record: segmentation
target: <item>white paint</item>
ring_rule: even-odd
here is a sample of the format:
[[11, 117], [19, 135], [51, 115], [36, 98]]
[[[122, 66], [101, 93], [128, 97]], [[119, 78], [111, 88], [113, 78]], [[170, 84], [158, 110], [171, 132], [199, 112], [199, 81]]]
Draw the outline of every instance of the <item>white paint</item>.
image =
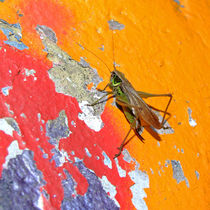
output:
[[12, 136], [13, 135], [13, 131], [15, 131], [15, 129], [7, 122], [6, 118], [1, 118], [0, 121], [0, 130], [2, 130], [4, 132], [8, 135]]
[[92, 155], [89, 151], [88, 148], [85, 148], [85, 151], [88, 157], [92, 157]]
[[64, 163], [69, 161], [66, 161], [69, 159], [68, 154], [67, 152], [62, 149], [63, 150], [59, 151], [61, 156], [59, 158], [59, 163], [60, 161], [59, 167], [63, 166]]
[[82, 101], [84, 102], [79, 103], [79, 106], [82, 111], [82, 113], [79, 113], [78, 118], [83, 121], [84, 121], [87, 126], [91, 129], [92, 129], [97, 132], [100, 131], [103, 126], [103, 123], [100, 116], [94, 116], [94, 111], [92, 107], [91, 106], [87, 106], [88, 102], [86, 101]]
[[9, 95], [9, 91], [13, 88], [10, 86], [6, 86], [8, 87], [4, 87], [1, 89], [1, 93], [2, 92], [4, 96], [8, 96]]
[[187, 109], [189, 117], [189, 122], [190, 126], [194, 127], [198, 124], [196, 122], [192, 117], [192, 111], [188, 106], [188, 111]]
[[36, 71], [32, 69], [30, 70], [25, 68], [25, 74], [27, 77], [32, 76], [34, 77], [34, 80], [37, 80], [37, 77], [35, 75]]
[[128, 172], [128, 176], [129, 175], [131, 179], [135, 184], [130, 187], [130, 189], [132, 193], [133, 197], [132, 198], [132, 202], [136, 209], [139, 210], [147, 210], [148, 208], [143, 198], [148, 196], [146, 194], [144, 191], [144, 188], [149, 188], [149, 178], [147, 174], [141, 171], [136, 168], [134, 171]]
[[40, 209], [44, 209], [43, 197], [41, 196], [43, 196], [41, 193], [37, 202], [36, 207]]
[[108, 193], [109, 197], [113, 200], [118, 207], [120, 207], [119, 203], [118, 202], [115, 198], [116, 193], [117, 195], [116, 187], [110, 183], [106, 176], [102, 176], [101, 180], [100, 178], [99, 178], [101, 182], [102, 186], [106, 193]]
[[103, 150], [102, 154], [104, 157], [104, 165], [108, 166], [111, 170], [112, 168], [112, 163], [110, 159], [104, 151]]
[[7, 170], [7, 166], [10, 159], [14, 158], [18, 155], [21, 155], [23, 151], [24, 150], [20, 150], [19, 147], [18, 142], [19, 141], [15, 140], [12, 142], [11, 143], [7, 149], [8, 150], [8, 154], [5, 160], [5, 163], [3, 164], [3, 168], [6, 168]]
[[[146, 194], [144, 191], [144, 188], [149, 188], [149, 178], [147, 174], [139, 170], [139, 164], [135, 159], [130, 156], [129, 152], [125, 149], [122, 151], [124, 157], [123, 158], [127, 163], [135, 162], [136, 166], [135, 165], [135, 170], [128, 172], [128, 174], [134, 183], [130, 188], [131, 191], [133, 196], [132, 198], [132, 202], [136, 209], [139, 210], [147, 210], [148, 208], [143, 198], [148, 196]], [[153, 174], [153, 171], [152, 172]]]
[[123, 170], [119, 164], [119, 162], [117, 158], [115, 158], [115, 161], [118, 171], [120, 177], [126, 177], [126, 171], [124, 169]]

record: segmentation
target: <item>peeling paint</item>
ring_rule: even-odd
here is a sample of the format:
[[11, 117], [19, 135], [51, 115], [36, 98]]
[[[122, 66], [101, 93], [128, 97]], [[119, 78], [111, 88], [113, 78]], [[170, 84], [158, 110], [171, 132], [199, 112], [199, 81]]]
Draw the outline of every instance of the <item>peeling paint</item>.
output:
[[200, 175], [198, 171], [195, 170], [195, 174], [197, 179], [199, 179]]
[[118, 171], [120, 177], [126, 177], [126, 170], [122, 169], [120, 165], [119, 166], [119, 162], [117, 158], [114, 159], [117, 167]]
[[15, 24], [10, 24], [7, 22], [1, 19], [0, 20], [0, 30], [6, 35], [8, 40], [3, 42], [11, 46], [15, 47], [20, 50], [28, 49], [28, 48], [21, 40], [22, 36], [21, 31], [21, 27], [19, 23]]
[[[139, 164], [135, 159], [130, 156], [129, 152], [125, 149], [122, 151], [123, 157], [124, 155], [123, 159], [127, 162], [129, 163], [134, 162], [135, 164], [135, 170], [128, 172], [128, 174], [134, 183], [130, 188], [131, 191], [133, 196], [132, 198], [132, 202], [136, 209], [141, 210], [147, 210], [148, 208], [143, 198], [148, 196], [146, 194], [144, 191], [144, 188], [149, 188], [149, 177], [146, 173], [139, 170]], [[151, 173], [153, 173], [153, 171], [151, 168]]]
[[103, 123], [100, 116], [94, 115], [94, 111], [93, 107], [89, 106], [87, 106], [88, 104], [88, 102], [84, 101], [80, 103], [79, 102], [79, 106], [82, 112], [78, 114], [78, 118], [83, 121], [84, 121], [87, 126], [97, 132], [101, 130], [102, 129], [104, 124]]
[[[54, 81], [57, 93], [62, 93], [66, 95], [71, 96], [76, 98], [83, 113], [78, 115], [79, 119], [84, 121], [88, 127], [98, 132], [103, 126], [100, 116], [104, 109], [105, 103], [101, 103], [96, 105], [92, 107], [82, 106], [85, 104], [91, 104], [103, 95], [102, 93], [96, 90], [97, 85], [103, 80], [97, 74], [96, 70], [92, 69], [88, 63], [82, 58], [80, 62], [74, 60], [65, 52], [57, 46], [56, 41], [57, 40], [50, 38], [55, 36], [55, 34], [52, 30], [45, 26], [37, 25], [36, 29], [40, 36], [45, 47], [45, 51], [49, 54], [47, 55], [48, 59], [52, 61], [54, 65], [48, 72], [50, 78]], [[93, 86], [91, 90], [92, 91], [88, 90], [87, 85], [93, 82]]]
[[38, 209], [43, 207], [43, 201], [41, 197], [42, 195], [39, 189], [46, 183], [43, 179], [42, 173], [38, 170], [33, 157], [33, 152], [29, 150], [20, 151], [16, 143], [12, 143], [10, 148], [14, 148], [9, 152], [11, 156], [13, 151], [16, 152], [16, 156], [13, 156], [9, 161], [6, 168], [3, 169], [2, 174], [0, 181], [0, 209]]
[[108, 166], [111, 170], [112, 168], [112, 162], [105, 152], [103, 150], [102, 154], [104, 157], [104, 165]]
[[125, 26], [117, 21], [112, 19], [113, 20], [109, 20], [108, 22], [110, 31], [111, 30], [121, 30], [125, 28]]
[[1, 93], [2, 92], [4, 96], [8, 96], [9, 94], [9, 92], [12, 88], [12, 86], [6, 86], [8, 87], [4, 87], [1, 89]]
[[16, 158], [17, 155], [21, 155], [23, 152], [24, 151], [19, 149], [19, 145], [17, 140], [15, 140], [8, 146], [7, 151], [8, 149], [8, 154], [5, 160], [5, 163], [3, 164], [3, 168], [7, 168], [8, 164], [10, 160], [10, 159], [15, 158]]
[[88, 148], [85, 148], [85, 151], [88, 157], [92, 157], [92, 155], [89, 151]]
[[46, 124], [46, 136], [50, 137], [50, 138], [49, 142], [54, 145], [58, 148], [59, 142], [61, 138], [67, 138], [71, 133], [68, 126], [68, 120], [64, 110], [63, 110], [59, 113], [59, 117], [54, 120], [48, 120]]
[[180, 163], [180, 161], [172, 160], [171, 161], [173, 172], [173, 178], [176, 179], [177, 183], [178, 184], [183, 181], [185, 181], [185, 182], [187, 186], [188, 187], [189, 187], [189, 183], [187, 179], [184, 175], [184, 173], [182, 167]]
[[0, 118], [0, 130], [1, 130], [7, 134], [8, 135], [13, 136], [13, 131], [17, 131], [17, 132], [20, 136], [21, 134], [19, 127], [17, 123], [14, 119], [9, 117], [4, 117], [6, 118]]
[[189, 118], [189, 122], [190, 126], [194, 127], [198, 124], [196, 122], [192, 117], [192, 110], [188, 107], [187, 111], [188, 111]]
[[106, 193], [108, 193], [109, 197], [115, 202], [116, 206], [120, 207], [119, 203], [118, 202], [115, 198], [116, 193], [117, 195], [116, 187], [110, 183], [106, 176], [102, 176], [102, 178], [100, 179], [102, 186]]
[[54, 160], [56, 164], [56, 167], [62, 167], [64, 164], [65, 163], [69, 161], [69, 162], [73, 162], [69, 159], [68, 154], [68, 153], [62, 149], [61, 151], [56, 148], [52, 149], [51, 151], [53, 154], [53, 156], [51, 160], [50, 161]]
[[[64, 198], [61, 205], [61, 209], [82, 209], [96, 209], [110, 209], [115, 210], [119, 209], [118, 204], [117, 206], [118, 202], [115, 199], [116, 191], [115, 186], [112, 185], [106, 178], [100, 179], [96, 176], [94, 172], [90, 171], [89, 169], [85, 167], [84, 163], [78, 160], [75, 164], [79, 170], [82, 175], [86, 178], [89, 185], [88, 186], [87, 192], [83, 195], [78, 195], [75, 189], [77, 184], [68, 171], [64, 169], [67, 178], [64, 180], [62, 180], [62, 184], [64, 189]], [[110, 195], [108, 197], [107, 191]]]
[[147, 210], [148, 208], [143, 198], [148, 196], [146, 194], [144, 191], [144, 188], [149, 188], [149, 179], [148, 175], [137, 168], [134, 171], [128, 172], [128, 174], [133, 182], [134, 182], [134, 185], [130, 187], [130, 189], [132, 193], [133, 197], [132, 198], [132, 202], [136, 209], [141, 210]]

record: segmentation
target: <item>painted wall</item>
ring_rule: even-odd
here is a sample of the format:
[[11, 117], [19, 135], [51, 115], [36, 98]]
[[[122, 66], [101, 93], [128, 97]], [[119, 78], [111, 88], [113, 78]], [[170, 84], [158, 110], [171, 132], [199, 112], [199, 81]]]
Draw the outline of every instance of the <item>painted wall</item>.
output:
[[[0, 162], [1, 168], [0, 191], [0, 208], [5, 209], [135, 209], [209, 209], [209, 204], [209, 118], [209, 66], [210, 14], [208, 1], [148, 1], [91, 1], [19, 0], [2, 0], [0, 4], [0, 98]], [[114, 60], [118, 70], [124, 73], [135, 89], [152, 93], [173, 93], [173, 98], [169, 110], [171, 117], [168, 121], [168, 129], [154, 130], [146, 127], [141, 135], [145, 140], [144, 145], [136, 136], [127, 144], [120, 157], [113, 159], [117, 149], [130, 127], [123, 114], [111, 100], [92, 107], [86, 106], [104, 95], [95, 88], [103, 88], [109, 81]], [[145, 102], [164, 111], [168, 98], [150, 98]]]

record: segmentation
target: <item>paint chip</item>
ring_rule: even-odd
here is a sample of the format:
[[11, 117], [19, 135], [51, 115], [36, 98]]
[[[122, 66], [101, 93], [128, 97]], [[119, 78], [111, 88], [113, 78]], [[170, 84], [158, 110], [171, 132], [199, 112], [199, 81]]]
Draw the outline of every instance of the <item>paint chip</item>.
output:
[[120, 165], [119, 166], [119, 162], [117, 158], [114, 159], [117, 167], [118, 171], [120, 177], [126, 177], [126, 170], [122, 169]]
[[102, 154], [104, 157], [104, 165], [108, 166], [111, 170], [112, 168], [112, 163], [110, 159], [104, 151], [103, 150]]
[[188, 187], [189, 187], [189, 183], [187, 179], [184, 175], [184, 173], [182, 167], [180, 163], [180, 161], [172, 160], [171, 161], [173, 172], [173, 178], [176, 179], [177, 183], [178, 184], [183, 181], [185, 181], [185, 182], [187, 186]]
[[125, 25], [122, 24], [117, 21], [116, 21], [112, 19], [113, 20], [109, 20], [108, 22], [110, 31], [111, 30], [121, 30], [125, 28]]
[[196, 122], [192, 117], [192, 110], [188, 107], [187, 111], [188, 111], [189, 118], [189, 122], [190, 126], [194, 127], [198, 124]]

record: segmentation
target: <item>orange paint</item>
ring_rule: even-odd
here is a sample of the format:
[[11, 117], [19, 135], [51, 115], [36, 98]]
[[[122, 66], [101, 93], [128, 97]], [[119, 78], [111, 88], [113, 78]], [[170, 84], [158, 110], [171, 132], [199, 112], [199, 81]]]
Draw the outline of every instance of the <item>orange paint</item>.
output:
[[[29, 8], [36, 3], [21, 1], [13, 1], [2, 3], [0, 8], [1, 18], [11, 23], [21, 22], [23, 29], [23, 42], [37, 52], [37, 56], [44, 54], [40, 48], [41, 42], [38, 36], [34, 32], [36, 24], [45, 24], [54, 29], [59, 39], [58, 45], [75, 59], [79, 60], [80, 56], [87, 57], [87, 62], [97, 69], [106, 84], [109, 80], [110, 73], [100, 61], [92, 55], [78, 47], [74, 42], [80, 43], [95, 53], [112, 68], [112, 37], [107, 21], [113, 19], [125, 25], [125, 29], [118, 31], [114, 36], [115, 62], [120, 65], [120, 69], [137, 90], [154, 93], [173, 93], [173, 100], [169, 109], [172, 115], [169, 121], [175, 132], [174, 134], [162, 135], [159, 147], [157, 141], [145, 130], [142, 135], [146, 140], [144, 145], [135, 137], [126, 147], [130, 153], [140, 164], [140, 170], [148, 172], [150, 183], [150, 188], [145, 190], [147, 195], [146, 202], [148, 209], [207, 209], [209, 201], [209, 143], [209, 83], [209, 65], [209, 48], [210, 36], [208, 32], [210, 20], [209, 6], [207, 2], [187, 1], [181, 1], [183, 8], [173, 1], [137, 1], [133, 2], [129, 1], [115, 1], [111, 0], [101, 1], [76, 1], [72, 2], [65, 0], [59, 5], [54, 1], [54, 6], [49, 7], [51, 18], [47, 17], [48, 22], [33, 22], [37, 11]], [[108, 105], [114, 116], [111, 120], [115, 128], [119, 130], [122, 140], [130, 127], [119, 110]], [[178, 184], [174, 178], [171, 164], [165, 166], [166, 160], [175, 160], [180, 161], [184, 174], [189, 182], [189, 189], [184, 181]], [[157, 99], [146, 100], [158, 108], [164, 109], [167, 99]], [[192, 117], [196, 120], [197, 126], [193, 127], [189, 125], [188, 107], [192, 108]], [[26, 15], [20, 19], [14, 10], [15, 6]], [[54, 20], [56, 9], [62, 16], [57, 16]], [[197, 170], [200, 175], [199, 180], [195, 174]], [[39, 1], [39, 4], [46, 4], [46, 1]], [[104, 44], [104, 51], [98, 49]], [[40, 15], [42, 7], [37, 7]], [[29, 5], [28, 9], [23, 5]], [[32, 25], [34, 29], [29, 29]], [[33, 40], [33, 44], [29, 43]]]

